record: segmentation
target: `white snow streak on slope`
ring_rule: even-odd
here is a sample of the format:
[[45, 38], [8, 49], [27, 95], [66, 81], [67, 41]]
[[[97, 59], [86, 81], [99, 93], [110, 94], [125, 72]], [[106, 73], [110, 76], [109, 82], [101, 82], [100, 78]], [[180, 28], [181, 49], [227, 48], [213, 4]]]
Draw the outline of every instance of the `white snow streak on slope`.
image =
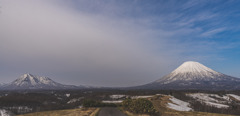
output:
[[233, 94], [226, 94], [229, 96], [233, 97], [238, 100], [240, 101], [240, 96]]
[[6, 110], [2, 109], [0, 109], [0, 116], [10, 116]]
[[[196, 99], [201, 102], [206, 104], [207, 105], [219, 108], [227, 108], [230, 106], [226, 105], [225, 104], [225, 103], [229, 103], [231, 100], [229, 97], [224, 95], [223, 97], [222, 95], [222, 97], [216, 94], [212, 94], [200, 93], [195, 93], [191, 94], [186, 94], [189, 96], [195, 99]], [[215, 97], [219, 99], [217, 99], [213, 98]]]
[[230, 106], [226, 105], [217, 103], [209, 102], [204, 102], [208, 105], [213, 106], [219, 108], [228, 108]]
[[119, 99], [127, 96], [125, 95], [110, 95], [110, 98], [115, 99]]
[[170, 100], [171, 100], [172, 103], [168, 103], [167, 107], [178, 111], [192, 111], [193, 109], [189, 107], [190, 105], [190, 104], [181, 100], [175, 98], [171, 96]]

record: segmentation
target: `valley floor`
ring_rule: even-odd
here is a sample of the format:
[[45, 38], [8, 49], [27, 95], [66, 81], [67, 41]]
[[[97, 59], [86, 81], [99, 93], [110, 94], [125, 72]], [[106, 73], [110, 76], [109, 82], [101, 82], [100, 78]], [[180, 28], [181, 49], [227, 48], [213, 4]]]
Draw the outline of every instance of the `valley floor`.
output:
[[[117, 108], [113, 106], [117, 106], [128, 116], [150, 116], [148, 115], [143, 115], [133, 114], [129, 112], [122, 110], [121, 106], [121, 102], [128, 98], [135, 99], [143, 98], [151, 101], [155, 109], [158, 111], [157, 116], [227, 116], [240, 115], [240, 91], [224, 92], [218, 92], [180, 91], [118, 91], [114, 90], [102, 91], [91, 91], [88, 90], [84, 91], [51, 91], [34, 93], [28, 92], [30, 93], [17, 93], [3, 92], [0, 96], [0, 116], [4, 113], [7, 114], [22, 114], [20, 116], [97, 116], [102, 111], [104, 111], [103, 115], [109, 114], [111, 116], [113, 110], [106, 110], [106, 107], [102, 106], [114, 107], [115, 112]], [[99, 103], [101, 104], [93, 107], [101, 107], [99, 108], [84, 108], [87, 104], [92, 107], [94, 105], [89, 105], [90, 103], [94, 104]], [[80, 108], [79, 106], [85, 106]], [[92, 102], [85, 102], [90, 101]], [[76, 108], [78, 109], [71, 109]], [[67, 110], [60, 110], [65, 109]], [[233, 115], [226, 115], [231, 114]]]

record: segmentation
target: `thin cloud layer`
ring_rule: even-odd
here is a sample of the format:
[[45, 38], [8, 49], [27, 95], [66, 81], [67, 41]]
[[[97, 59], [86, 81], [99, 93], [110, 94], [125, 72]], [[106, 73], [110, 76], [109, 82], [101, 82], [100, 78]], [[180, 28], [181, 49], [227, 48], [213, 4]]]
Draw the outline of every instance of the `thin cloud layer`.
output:
[[[175, 8], [169, 8], [173, 10], [165, 11], [164, 9], [156, 10], [160, 12], [153, 13], [158, 7], [156, 6], [152, 7], [137, 1], [133, 2], [101, 1], [36, 1], [25, 0], [21, 1], [3, 0], [0, 3], [1, 8], [0, 19], [0, 65], [1, 73], [0, 77], [2, 82], [9, 82], [22, 74], [27, 72], [39, 75], [44, 75], [62, 83], [79, 85], [81, 84], [103, 86], [130, 86], [144, 84], [155, 80], [166, 74], [186, 60], [193, 60], [209, 62], [208, 58], [215, 58], [220, 55], [215, 52], [220, 49], [222, 43], [207, 40], [214, 37], [218, 34], [228, 29], [228, 27], [217, 26], [213, 28], [208, 28], [204, 26], [199, 26], [198, 22], [207, 21], [212, 24], [211, 20], [218, 17], [218, 13], [206, 12], [199, 12], [191, 18], [185, 14], [176, 14]], [[184, 10], [191, 8], [189, 1], [180, 8]], [[169, 6], [173, 6], [176, 4], [168, 3], [156, 5]]]
[[[28, 72], [49, 75], [57, 78], [55, 80], [67, 81], [67, 83], [80, 84], [94, 84], [111, 86], [116, 84], [117, 86], [124, 85], [137, 84], [142, 81], [147, 81], [146, 76], [154, 72], [153, 70], [158, 70], [156, 66], [162, 62], [161, 58], [154, 55], [144, 48], [148, 48], [142, 42], [143, 37], [148, 35], [142, 32], [146, 29], [139, 28], [133, 24], [127, 22], [123, 22], [98, 16], [73, 11], [64, 7], [60, 7], [47, 2], [33, 1], [2, 1], [1, 28], [1, 48], [0, 52], [2, 57], [1, 62], [9, 67], [9, 73], [17, 70], [17, 74]], [[132, 78], [137, 76], [139, 77], [139, 82]], [[8, 81], [15, 78], [9, 78]]]

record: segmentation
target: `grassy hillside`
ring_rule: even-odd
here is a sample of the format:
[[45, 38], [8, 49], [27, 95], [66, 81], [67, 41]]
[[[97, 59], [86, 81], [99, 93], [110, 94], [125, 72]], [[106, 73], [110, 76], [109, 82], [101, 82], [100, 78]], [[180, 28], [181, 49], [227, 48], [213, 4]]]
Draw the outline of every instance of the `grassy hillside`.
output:
[[57, 110], [51, 111], [39, 112], [26, 114], [22, 115], [17, 115], [20, 116], [95, 116], [99, 110], [99, 108], [78, 108], [80, 109], [76, 109], [62, 110]]

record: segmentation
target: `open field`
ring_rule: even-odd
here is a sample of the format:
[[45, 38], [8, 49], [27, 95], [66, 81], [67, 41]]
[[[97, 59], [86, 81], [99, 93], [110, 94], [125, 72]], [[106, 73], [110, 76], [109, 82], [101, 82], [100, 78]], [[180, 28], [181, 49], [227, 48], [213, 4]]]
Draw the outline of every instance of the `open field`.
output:
[[40, 112], [32, 113], [21, 115], [16, 115], [19, 116], [94, 116], [98, 113], [99, 109], [100, 108], [80, 108], [78, 109], [61, 110], [57, 110], [51, 111]]
[[[169, 100], [170, 96], [164, 95], [157, 95], [151, 98], [147, 98], [153, 103], [154, 107], [158, 112], [155, 116], [235, 116], [233, 115], [222, 114], [212, 113], [204, 112], [188, 111], [177, 111], [167, 107], [167, 104], [172, 102]], [[151, 115], [143, 114], [134, 114], [128, 111], [124, 111], [123, 109], [123, 112], [129, 116], [149, 116]]]

